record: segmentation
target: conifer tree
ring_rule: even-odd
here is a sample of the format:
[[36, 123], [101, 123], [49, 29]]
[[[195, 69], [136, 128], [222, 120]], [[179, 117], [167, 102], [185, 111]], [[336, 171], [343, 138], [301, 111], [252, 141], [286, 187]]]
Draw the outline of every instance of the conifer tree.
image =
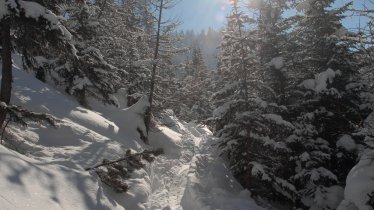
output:
[[[161, 88], [156, 84], [162, 80], [158, 72], [157, 71], [159, 68], [165, 71], [170, 70], [171, 62], [171, 56], [179, 51], [175, 46], [175, 42], [178, 40], [174, 33], [175, 28], [178, 24], [174, 21], [165, 21], [163, 17], [165, 10], [169, 9], [174, 6], [174, 0], [155, 0], [151, 2], [152, 8], [154, 8], [156, 12], [153, 17], [155, 25], [155, 33], [157, 34], [152, 34], [153, 39], [151, 45], [154, 49], [153, 54], [152, 68], [151, 73], [149, 95], [148, 94], [149, 104], [149, 108], [146, 113], [145, 120], [146, 127], [148, 132], [151, 126], [152, 116], [153, 114], [157, 113], [156, 109], [160, 110], [159, 105], [157, 108], [157, 92], [166, 90]], [[159, 101], [164, 99], [158, 98]], [[168, 82], [172, 82], [170, 79]]]
[[[211, 76], [208, 71], [202, 56], [201, 49], [196, 42], [192, 47], [192, 58], [185, 63], [183, 71], [183, 75], [181, 79], [182, 89], [182, 93], [177, 96], [178, 100], [179, 108], [176, 113], [178, 117], [184, 120], [189, 121], [194, 120], [201, 121], [206, 119], [211, 116], [212, 108], [210, 100], [212, 88], [211, 83]], [[183, 106], [179, 107], [181, 103]]]
[[273, 103], [284, 104], [285, 100], [286, 89], [288, 84], [287, 71], [287, 59], [288, 35], [288, 30], [290, 29], [290, 25], [286, 19], [282, 17], [284, 11], [288, 8], [287, 4], [287, 0], [279, 0], [277, 1], [267, 0], [261, 1], [253, 1], [250, 5], [253, 11], [258, 13], [258, 17], [256, 19], [257, 28], [255, 30], [257, 33], [257, 53], [259, 57], [261, 67], [264, 81], [273, 89], [275, 94]]
[[293, 61], [295, 80], [299, 81], [290, 93], [293, 104], [288, 107], [294, 118], [294, 124], [296, 128], [293, 135], [287, 140], [292, 150], [293, 155], [291, 159], [294, 163], [296, 172], [292, 177], [300, 197], [298, 207], [314, 209], [334, 209], [338, 206], [325, 199], [333, 193], [342, 193], [346, 176], [355, 163], [357, 156], [356, 146], [348, 147], [347, 145], [355, 145], [362, 144], [362, 138], [355, 135], [370, 110], [362, 107], [366, 100], [361, 97], [367, 89], [358, 79], [358, 67], [353, 60], [352, 42], [343, 39], [345, 30], [341, 24], [342, 19], [348, 5], [335, 9], [328, 9], [334, 1], [301, 1], [296, 7], [304, 14], [297, 17], [298, 21], [293, 33], [298, 45], [294, 54], [296, 59]]
[[[52, 10], [56, 9], [56, 5], [51, 3], [43, 5], [38, 3], [20, 0], [2, 0], [0, 4], [2, 11], [0, 14], [1, 35], [2, 54], [2, 84], [0, 96], [0, 100], [8, 105], [11, 97], [12, 81], [12, 58], [11, 54], [13, 49], [23, 53], [26, 57], [30, 52], [40, 51], [47, 48], [52, 48], [58, 51], [61, 49], [72, 49], [69, 42], [71, 39], [71, 35], [61, 22], [61, 18], [56, 15]], [[6, 115], [6, 109], [0, 109], [0, 125], [3, 125]], [[30, 48], [26, 47], [33, 44]]]
[[232, 14], [228, 18], [227, 28], [224, 33], [221, 51], [220, 68], [218, 74], [219, 82], [221, 87], [214, 97], [216, 108], [213, 118], [217, 135], [221, 137], [221, 146], [223, 153], [228, 157], [234, 175], [245, 188], [250, 189], [253, 194], [259, 201], [264, 200], [280, 205], [291, 206], [295, 201], [296, 189], [288, 179], [291, 173], [290, 169], [282, 167], [287, 163], [290, 151], [284, 140], [292, 133], [294, 126], [289, 122], [282, 118], [281, 114], [286, 111], [286, 107], [277, 105], [274, 91], [264, 79], [262, 73], [266, 68], [261, 60], [257, 48], [259, 39], [256, 21], [245, 16], [238, 6], [238, 2], [234, 1]]

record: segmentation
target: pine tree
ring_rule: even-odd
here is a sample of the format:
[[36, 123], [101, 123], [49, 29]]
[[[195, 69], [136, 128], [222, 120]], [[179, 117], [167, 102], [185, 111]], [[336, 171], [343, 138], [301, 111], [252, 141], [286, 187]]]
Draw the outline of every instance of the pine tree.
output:
[[255, 29], [257, 33], [257, 53], [259, 57], [264, 81], [269, 84], [269, 85], [274, 92], [275, 103], [282, 104], [286, 103], [285, 99], [286, 95], [286, 89], [288, 85], [287, 66], [287, 59], [288, 36], [288, 32], [291, 26], [286, 19], [282, 17], [284, 11], [288, 9], [287, 0], [280, 0], [276, 1], [268, 0], [263, 0], [265, 1], [253, 2], [251, 6], [254, 11], [258, 13], [258, 16], [256, 20], [257, 28]]
[[293, 63], [294, 79], [299, 82], [294, 85], [294, 91], [290, 91], [290, 100], [294, 103], [288, 106], [296, 128], [293, 135], [287, 141], [294, 155], [291, 159], [295, 166], [296, 173], [291, 177], [300, 195], [300, 203], [296, 205], [301, 208], [320, 209], [333, 209], [337, 207], [325, 200], [333, 192], [341, 194], [347, 174], [355, 163], [357, 156], [357, 149], [348, 147], [348, 143], [355, 145], [362, 143], [362, 138], [353, 135], [362, 124], [362, 120], [366, 117], [370, 110], [360, 108], [364, 101], [361, 96], [366, 88], [358, 80], [358, 68], [353, 59], [353, 54], [351, 50], [352, 42], [343, 40], [341, 33], [342, 29], [341, 20], [348, 5], [335, 9], [326, 9], [335, 1], [302, 1], [296, 7], [304, 13], [297, 17], [298, 21], [293, 34], [297, 44]]
[[296, 189], [288, 179], [291, 173], [290, 169], [283, 166], [287, 164], [290, 151], [284, 140], [292, 133], [294, 126], [280, 116], [287, 110], [284, 106], [277, 106], [274, 91], [264, 79], [262, 72], [266, 69], [265, 62], [261, 62], [261, 57], [257, 50], [259, 39], [256, 21], [245, 16], [238, 6], [238, 2], [234, 1], [232, 14], [228, 18], [228, 22], [221, 46], [220, 65], [218, 75], [220, 88], [214, 96], [216, 107], [213, 119], [215, 126], [216, 133], [221, 139], [220, 147], [229, 160], [234, 175], [245, 188], [249, 189], [257, 200], [269, 202], [275, 205], [290, 207], [295, 201]]
[[[2, 11], [0, 15], [0, 22], [2, 34], [1, 36], [2, 53], [2, 84], [0, 96], [0, 100], [9, 105], [11, 95], [12, 83], [12, 63], [11, 58], [12, 48], [22, 53], [26, 58], [31, 53], [36, 53], [48, 48], [52, 48], [59, 52], [62, 49], [71, 49], [70, 45], [71, 35], [61, 22], [61, 20], [51, 9], [56, 9], [55, 4], [48, 2], [49, 4], [42, 5], [38, 3], [20, 0], [2, 0], [0, 4]], [[0, 109], [0, 125], [3, 125], [6, 115], [6, 109]]]
[[183, 68], [183, 75], [180, 82], [182, 87], [182, 89], [177, 96], [177, 100], [179, 105], [174, 107], [179, 107], [176, 112], [177, 116], [184, 120], [189, 121], [195, 120], [200, 121], [204, 120], [211, 116], [212, 109], [210, 101], [212, 88], [211, 85], [211, 77], [208, 71], [202, 56], [201, 49], [196, 42], [192, 47], [192, 56], [191, 60], [187, 60]]
[[[91, 74], [89, 80], [95, 90], [88, 91], [91, 93], [101, 93], [92, 96], [101, 100], [105, 103], [114, 104], [111, 95], [122, 88], [126, 88], [128, 93], [128, 102], [130, 106], [139, 99], [141, 94], [145, 94], [145, 84], [138, 81], [145, 81], [145, 75], [150, 73], [143, 63], [149, 58], [147, 45], [148, 36], [142, 28], [139, 10], [140, 5], [135, 1], [129, 0], [116, 3], [112, 1], [95, 2], [95, 4], [88, 2], [86, 6], [90, 11], [86, 17], [86, 24], [81, 24], [79, 20], [78, 24], [74, 24], [74, 13], [72, 13], [72, 18], [69, 19], [76, 32], [78, 37], [82, 37], [80, 41], [81, 57], [87, 57], [81, 61], [91, 61], [80, 66], [87, 66], [88, 70], [87, 72]], [[81, 34], [87, 26], [92, 28], [88, 37]], [[92, 89], [92, 87], [88, 86], [84, 89]], [[81, 15], [80, 11], [77, 15]]]

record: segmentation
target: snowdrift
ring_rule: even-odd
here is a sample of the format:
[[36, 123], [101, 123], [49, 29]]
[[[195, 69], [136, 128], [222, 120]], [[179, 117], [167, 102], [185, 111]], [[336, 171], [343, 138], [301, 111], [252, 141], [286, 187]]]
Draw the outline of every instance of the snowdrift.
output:
[[82, 173], [82, 171], [74, 169], [51, 162], [46, 162], [36, 161], [0, 146], [0, 162], [2, 169], [0, 175], [0, 186], [2, 190], [0, 194], [0, 201], [1, 209], [21, 209], [38, 210], [43, 208], [48, 209], [90, 209], [94, 210], [117, 209], [125, 209], [113, 200], [107, 190], [99, 183], [95, 177], [88, 173]]

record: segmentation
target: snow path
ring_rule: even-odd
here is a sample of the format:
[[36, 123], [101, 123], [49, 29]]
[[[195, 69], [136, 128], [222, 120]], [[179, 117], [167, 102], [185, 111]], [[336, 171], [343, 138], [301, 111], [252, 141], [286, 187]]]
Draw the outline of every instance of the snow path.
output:
[[242, 189], [222, 162], [215, 147], [212, 146], [216, 140], [208, 129], [202, 126], [193, 124], [185, 124], [182, 129], [181, 148], [181, 152], [180, 156], [171, 156], [166, 155], [160, 158], [150, 166], [150, 172], [152, 192], [145, 206], [150, 210], [213, 210], [217, 209], [226, 210], [261, 210], [251, 198], [249, 192]]
[[151, 172], [150, 175], [151, 181], [152, 193], [149, 197], [149, 201], [146, 205], [150, 210], [165, 209], [180, 210], [184, 208], [180, 205], [187, 182], [187, 178], [191, 163], [193, 158], [195, 154], [194, 150], [195, 144], [193, 141], [193, 136], [187, 132], [183, 132], [181, 141], [182, 145], [181, 152], [180, 156], [163, 156], [157, 159], [150, 167]]

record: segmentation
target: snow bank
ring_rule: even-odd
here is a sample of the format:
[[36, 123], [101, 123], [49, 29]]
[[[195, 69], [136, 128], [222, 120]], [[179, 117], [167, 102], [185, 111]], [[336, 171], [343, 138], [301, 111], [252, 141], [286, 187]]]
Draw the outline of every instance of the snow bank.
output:
[[1, 197], [0, 201], [1, 209], [26, 209], [30, 210], [49, 209], [78, 209], [96, 210], [125, 209], [121, 206], [115, 201], [107, 196], [107, 189], [100, 184], [96, 178], [87, 172], [75, 170], [49, 162], [43, 162], [37, 161], [0, 146], [0, 164], [1, 170], [0, 177]]
[[[40, 209], [41, 205], [45, 209], [117, 209], [145, 210], [144, 204], [151, 192], [148, 172], [144, 170], [137, 171], [128, 181], [131, 190], [126, 194], [117, 194], [97, 180], [96, 175], [85, 172], [84, 168], [99, 163], [103, 158], [116, 159], [122, 156], [127, 148], [138, 151], [142, 151], [145, 147], [136, 128], [144, 129], [144, 123], [142, 123], [142, 113], [147, 105], [148, 100], [144, 99], [131, 107], [121, 109], [113, 107], [101, 107], [103, 112], [92, 111], [82, 107], [72, 98], [41, 82], [14, 65], [14, 78], [12, 98], [11, 104], [20, 105], [26, 109], [38, 112], [46, 112], [61, 120], [57, 125], [57, 129], [35, 123], [29, 123], [28, 127], [24, 128], [11, 124], [8, 128], [5, 136], [7, 145], [29, 156], [13, 155], [6, 166], [1, 166], [4, 170], [0, 172], [0, 176], [5, 177], [0, 196], [14, 202], [7, 198], [11, 195], [25, 202], [17, 203], [17, 208], [11, 206], [8, 201], [0, 199], [0, 207], [6, 206], [11, 209]], [[56, 177], [52, 180], [43, 179], [44, 174], [35, 172], [32, 168], [27, 169], [33, 165], [41, 165], [41, 169]], [[13, 178], [19, 180], [18, 173], [22, 173], [22, 184], [11, 183]], [[9, 156], [5, 151], [13, 153], [3, 147], [3, 152], [0, 156], [2, 160]], [[16, 167], [17, 161], [24, 163], [23, 159], [28, 161], [21, 167]], [[55, 194], [56, 199], [48, 197]], [[0, 164], [5, 164], [4, 160]], [[15, 187], [19, 185], [19, 190]], [[9, 170], [5, 170], [7, 166]]]
[[174, 131], [167, 127], [163, 126], [162, 127], [158, 127], [157, 129], [152, 131], [149, 133], [149, 137], [150, 145], [155, 147], [159, 147], [164, 149], [165, 154], [170, 155], [175, 155], [177, 156], [181, 154], [181, 150], [182, 146], [181, 141], [181, 134]]
[[[82, 126], [104, 136], [113, 136], [117, 134], [119, 129], [117, 125], [111, 121], [103, 117], [100, 113], [89, 110], [82, 107], [70, 97], [63, 94], [46, 84], [41, 82], [25, 72], [18, 69], [19, 68], [13, 68], [14, 81], [11, 104], [20, 105], [30, 110], [37, 112], [47, 112], [64, 121], [61, 126], [69, 124], [77, 124], [73, 126]], [[35, 129], [39, 128], [41, 126], [35, 126]], [[32, 123], [30, 127], [33, 127]]]
[[178, 133], [184, 132], [182, 131], [186, 129], [185, 128], [182, 122], [179, 121], [179, 120], [171, 109], [167, 109], [162, 113], [161, 114], [160, 124], [163, 126], [166, 126], [176, 132], [180, 132]]

